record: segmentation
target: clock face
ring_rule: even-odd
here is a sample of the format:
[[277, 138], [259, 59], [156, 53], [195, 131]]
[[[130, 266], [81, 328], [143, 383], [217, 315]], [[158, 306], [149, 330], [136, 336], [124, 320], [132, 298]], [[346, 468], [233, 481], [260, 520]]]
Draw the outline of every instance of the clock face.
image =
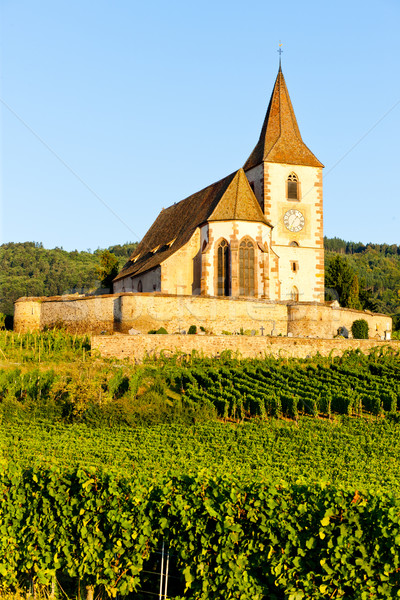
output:
[[284, 218], [284, 223], [287, 229], [292, 232], [298, 232], [303, 229], [305, 223], [305, 219], [302, 213], [297, 209], [290, 209], [285, 213]]

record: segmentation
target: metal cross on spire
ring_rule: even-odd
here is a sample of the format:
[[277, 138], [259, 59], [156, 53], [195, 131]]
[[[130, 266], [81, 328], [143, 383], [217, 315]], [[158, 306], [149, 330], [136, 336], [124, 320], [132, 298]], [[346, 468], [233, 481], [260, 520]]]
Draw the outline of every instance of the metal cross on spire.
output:
[[281, 49], [282, 45], [281, 40], [279, 43], [279, 47], [277, 51], [279, 54], [279, 67], [281, 67], [281, 56], [283, 52], [282, 47]]

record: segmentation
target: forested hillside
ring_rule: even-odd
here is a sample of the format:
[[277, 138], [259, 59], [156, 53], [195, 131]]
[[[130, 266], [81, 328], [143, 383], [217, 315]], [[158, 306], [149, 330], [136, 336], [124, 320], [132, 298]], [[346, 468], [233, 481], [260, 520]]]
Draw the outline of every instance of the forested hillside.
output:
[[[348, 266], [349, 270], [357, 275], [357, 282], [353, 283], [353, 287], [358, 288], [358, 295], [361, 308], [393, 315], [395, 328], [400, 328], [400, 245], [376, 244], [367, 244], [348, 242], [338, 238], [325, 238], [326, 287], [330, 288], [338, 278], [338, 274], [333, 272], [333, 266], [339, 264]], [[341, 304], [346, 305], [342, 298]]]
[[[9, 315], [13, 314], [13, 302], [18, 298], [24, 296], [47, 296], [94, 291], [100, 287], [100, 279], [98, 271], [103, 250], [99, 249], [94, 251], [66, 251], [61, 248], [45, 249], [41, 243], [26, 242], [24, 243], [8, 243], [0, 246], [0, 312]], [[117, 257], [121, 268], [136, 246], [135, 242], [113, 246], [107, 249]]]

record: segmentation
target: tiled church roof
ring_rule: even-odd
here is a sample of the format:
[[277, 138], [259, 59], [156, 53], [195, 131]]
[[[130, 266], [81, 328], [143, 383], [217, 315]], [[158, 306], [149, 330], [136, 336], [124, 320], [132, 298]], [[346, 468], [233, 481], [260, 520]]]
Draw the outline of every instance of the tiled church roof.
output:
[[258, 202], [255, 197], [243, 169], [239, 169], [236, 173], [234, 178], [221, 198], [218, 204], [208, 219], [208, 221], [224, 221], [239, 220], [244, 221], [267, 222]]
[[253, 221], [267, 223], [256, 198], [242, 168], [228, 176], [166, 209], [163, 209], [130, 258], [114, 281], [121, 279], [127, 276], [134, 276], [155, 268], [187, 243], [191, 238], [197, 227], [208, 221], [233, 220]]
[[278, 73], [268, 108], [258, 143], [243, 167], [246, 171], [260, 164], [264, 161], [276, 163], [283, 163], [319, 167], [323, 167], [321, 163], [303, 142], [299, 129], [281, 67]]

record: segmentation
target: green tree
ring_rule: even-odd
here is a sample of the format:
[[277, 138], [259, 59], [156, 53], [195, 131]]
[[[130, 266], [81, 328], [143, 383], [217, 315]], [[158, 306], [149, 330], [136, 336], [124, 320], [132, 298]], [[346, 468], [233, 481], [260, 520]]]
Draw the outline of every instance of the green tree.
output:
[[325, 287], [327, 290], [328, 299], [337, 299], [341, 306], [350, 308], [361, 309], [361, 305], [359, 297], [359, 286], [358, 277], [356, 273], [349, 264], [346, 258], [340, 255], [336, 255], [326, 264], [325, 279]]
[[112, 253], [108, 250], [104, 250], [100, 255], [100, 265], [98, 269], [98, 272], [102, 287], [108, 289], [112, 292], [112, 282], [115, 277], [119, 271], [119, 262], [117, 257]]
[[362, 305], [360, 301], [359, 292], [359, 284], [358, 275], [354, 272], [354, 276], [350, 286], [349, 293], [347, 300], [347, 305], [348, 307], [361, 310], [362, 309]]

